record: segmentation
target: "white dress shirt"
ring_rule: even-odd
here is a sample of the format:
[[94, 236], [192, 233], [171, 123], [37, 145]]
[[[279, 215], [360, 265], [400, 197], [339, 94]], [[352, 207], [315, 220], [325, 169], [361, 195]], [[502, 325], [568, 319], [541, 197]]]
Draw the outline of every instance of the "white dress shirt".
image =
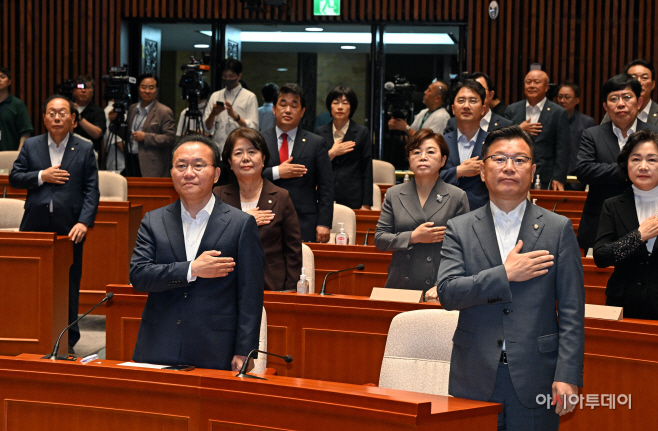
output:
[[[145, 120], [148, 114], [153, 107], [155, 102], [155, 100], [146, 107], [142, 109], [141, 102], [137, 105], [136, 109], [136, 113], [133, 122], [131, 126], [131, 132], [142, 131], [145, 125]], [[130, 140], [131, 144], [128, 151], [132, 154], [138, 154], [138, 142], [131, 136]]]
[[[656, 215], [658, 208], [658, 187], [648, 191], [639, 190], [635, 185], [632, 185], [634, 196], [636, 210], [639, 224], [641, 223], [650, 217]], [[656, 239], [656, 236], [647, 240], [646, 246], [649, 252], [652, 253]]]
[[332, 121], [332, 129], [334, 141], [334, 143], [342, 142], [351, 122], [348, 120], [346, 124], [339, 130], [337, 130], [334, 123]]
[[472, 139], [469, 142], [466, 136], [459, 131], [461, 130], [457, 129], [458, 136], [458, 140], [457, 140], [459, 152], [460, 163], [464, 163], [464, 161], [472, 157], [473, 149], [477, 139], [479, 132], [474, 135]]
[[652, 103], [652, 101], [650, 100], [646, 107], [640, 112], [639, 113], [637, 118], [644, 122], [647, 122], [649, 113]]
[[[58, 147], [52, 139], [49, 132], [47, 135], [49, 154], [50, 156], [51, 166], [56, 166], [61, 164], [66, 148], [69, 138], [70, 134], [67, 134]], [[40, 170], [38, 174], [38, 184], [39, 186], [43, 185], [42, 174], [43, 170]], [[51, 199], [50, 204], [50, 212], [53, 213], [53, 203]]]
[[190, 263], [187, 274], [187, 278], [188, 282], [195, 281], [197, 277], [191, 277], [191, 270], [192, 262], [196, 259], [196, 255], [198, 251], [201, 240], [205, 232], [209, 218], [213, 210], [215, 203], [215, 197], [212, 193], [210, 199], [203, 209], [197, 213], [196, 218], [193, 218], [189, 212], [181, 202], [181, 215], [186, 254], [186, 258]]
[[[503, 265], [509, 254], [517, 243], [523, 216], [526, 209], [527, 200], [524, 199], [520, 204], [509, 213], [506, 213], [498, 208], [491, 200], [490, 207], [493, 217], [497, 240], [500, 253]], [[506, 350], [505, 340], [503, 340], [503, 346], [502, 351]]]
[[626, 137], [624, 138], [621, 131], [614, 123], [613, 121], [612, 125], [613, 133], [614, 133], [618, 140], [618, 144], [621, 150], [623, 148], [627, 141], [629, 136], [633, 134], [637, 129], [637, 117], [633, 124], [629, 129], [627, 132]]
[[[430, 113], [428, 109], [426, 108], [422, 110], [416, 115], [412, 124], [410, 127], [416, 131], [420, 130], [422, 128], [429, 128], [435, 133], [442, 135], [450, 117], [446, 109], [442, 107]], [[427, 117], [424, 116], [428, 113]]]
[[[292, 155], [295, 138], [298, 130], [298, 127], [287, 132], [282, 131], [278, 126], [275, 126], [275, 130], [277, 137], [277, 148], [279, 152], [283, 143], [282, 134], [287, 133], [288, 151], [288, 159]], [[277, 180], [280, 178], [279, 174], [279, 170], [278, 166], [272, 167], [273, 180]], [[291, 163], [297, 163], [294, 159]], [[281, 162], [285, 162], [282, 159]]]
[[526, 118], [529, 122], [534, 123], [538, 122], [540, 116], [547, 99], [545, 97], [538, 103], [534, 107], [530, 105], [528, 101], [526, 101]]
[[214, 92], [210, 97], [203, 115], [203, 126], [207, 132], [213, 135], [212, 139], [216, 144], [219, 149], [220, 153], [223, 149], [226, 139], [231, 132], [241, 126], [233, 118], [228, 115], [228, 111], [225, 108], [220, 114], [215, 117], [215, 121], [212, 128], [206, 128], [205, 123], [217, 102], [224, 102], [228, 101], [231, 105], [233, 110], [240, 118], [245, 120], [246, 126], [255, 130], [259, 130], [258, 102], [255, 94], [239, 85], [230, 90], [224, 89]]
[[492, 113], [491, 109], [488, 109], [486, 114], [485, 115], [481, 120], [480, 124], [480, 128], [485, 131], [487, 131], [489, 127], [489, 125], [491, 121]]

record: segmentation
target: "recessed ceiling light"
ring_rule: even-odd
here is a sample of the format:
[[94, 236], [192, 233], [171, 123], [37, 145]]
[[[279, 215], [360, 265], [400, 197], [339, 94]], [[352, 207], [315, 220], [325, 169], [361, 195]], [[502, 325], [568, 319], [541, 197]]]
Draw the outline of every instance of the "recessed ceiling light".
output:
[[203, 34], [210, 37], [212, 36], [212, 31], [199, 31], [199, 33]]
[[352, 46], [346, 45], [345, 46], [341, 46], [341, 49], [348, 50], [352, 50], [356, 49], [356, 46]]
[[304, 29], [309, 32], [322, 32], [323, 30], [322, 28], [316, 27], [311, 27]]
[[288, 71], [288, 69], [286, 68], [278, 68], [277, 71], [282, 72]]
[[197, 48], [208, 48], [211, 47], [207, 44], [195, 44], [194, 47]]
[[[242, 31], [240, 38], [242, 42], [281, 43], [304, 43], [367, 44], [371, 44], [371, 34], [364, 32], [290, 32], [270, 32]], [[384, 43], [389, 44], [430, 45], [454, 45], [455, 43], [447, 33], [384, 33]]]

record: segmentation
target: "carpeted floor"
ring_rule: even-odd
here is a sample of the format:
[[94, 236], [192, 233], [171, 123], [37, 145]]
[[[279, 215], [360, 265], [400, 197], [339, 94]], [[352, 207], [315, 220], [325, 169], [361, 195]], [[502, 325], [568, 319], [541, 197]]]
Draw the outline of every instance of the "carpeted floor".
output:
[[105, 322], [105, 316], [89, 315], [82, 319], [79, 324], [81, 334], [81, 338], [74, 348], [76, 357], [84, 357], [93, 354], [98, 354], [100, 359], [105, 359], [105, 347], [106, 343]]

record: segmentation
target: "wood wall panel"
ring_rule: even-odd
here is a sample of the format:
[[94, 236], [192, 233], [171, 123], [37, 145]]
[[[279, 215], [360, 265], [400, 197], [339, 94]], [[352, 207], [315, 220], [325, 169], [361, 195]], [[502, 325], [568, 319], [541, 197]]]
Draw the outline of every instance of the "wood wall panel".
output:
[[[537, 0], [524, 2], [500, 1], [500, 14], [497, 20], [490, 20], [487, 13], [489, 0], [343, 0], [341, 17], [313, 17], [313, 0], [289, 0], [285, 8], [267, 7], [257, 12], [244, 10], [241, 0], [125, 0], [121, 1], [99, 0], [50, 2], [43, 0], [6, 0], [0, 3], [0, 47], [0, 62], [14, 72], [13, 92], [26, 102], [38, 133], [43, 131], [39, 111], [40, 104], [54, 89], [55, 83], [89, 72], [98, 82], [108, 68], [120, 62], [120, 19], [155, 20], [184, 20], [302, 23], [365, 23], [388, 22], [397, 24], [410, 23], [467, 23], [466, 69], [485, 71], [493, 77], [503, 100], [509, 104], [523, 97], [522, 80], [531, 62], [542, 62], [554, 83], [570, 78], [582, 86], [581, 110], [599, 119], [603, 116], [599, 92], [603, 83], [633, 58], [658, 59], [658, 42], [653, 36], [653, 25], [658, 19], [658, 8], [652, 0]], [[101, 103], [101, 94], [97, 83], [95, 102]]]

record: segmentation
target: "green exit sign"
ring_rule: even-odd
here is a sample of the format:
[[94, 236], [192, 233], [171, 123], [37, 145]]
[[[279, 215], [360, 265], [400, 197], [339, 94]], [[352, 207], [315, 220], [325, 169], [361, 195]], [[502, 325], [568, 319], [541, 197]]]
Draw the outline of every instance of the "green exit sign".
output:
[[340, 0], [314, 0], [314, 16], [340, 16]]

